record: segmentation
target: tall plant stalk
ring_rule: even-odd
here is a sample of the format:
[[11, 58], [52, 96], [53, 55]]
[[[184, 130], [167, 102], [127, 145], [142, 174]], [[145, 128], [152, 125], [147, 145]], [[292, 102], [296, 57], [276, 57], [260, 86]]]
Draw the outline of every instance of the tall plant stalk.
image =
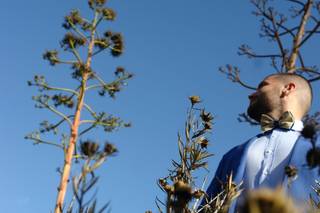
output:
[[[76, 153], [76, 149], [78, 142], [78, 138], [100, 126], [107, 132], [113, 131], [116, 128], [123, 127], [127, 127], [131, 126], [118, 118], [103, 112], [96, 113], [93, 109], [94, 108], [85, 102], [86, 93], [90, 90], [98, 90], [99, 95], [104, 96], [107, 92], [110, 97], [114, 98], [116, 93], [120, 91], [132, 74], [126, 72], [124, 68], [118, 67], [115, 72], [115, 79], [110, 82], [106, 82], [97, 72], [92, 69], [92, 61], [94, 56], [101, 53], [105, 50], [109, 49], [112, 56], [117, 57], [121, 55], [123, 51], [123, 40], [121, 34], [110, 31], [106, 31], [102, 34], [98, 32], [98, 27], [105, 21], [114, 21], [116, 14], [112, 9], [105, 7], [105, 0], [88, 0], [89, 7], [95, 16], [91, 21], [81, 16], [79, 10], [73, 10], [65, 18], [63, 27], [68, 31], [60, 43], [63, 50], [73, 56], [74, 60], [64, 60], [60, 59], [56, 50], [48, 51], [43, 55], [44, 59], [48, 60], [51, 65], [63, 64], [71, 66], [72, 71], [71, 76], [80, 84], [74, 89], [50, 86], [43, 75], [36, 75], [33, 80], [28, 82], [29, 86], [37, 86], [40, 93], [41, 94], [32, 98], [37, 102], [36, 107], [48, 109], [63, 119], [53, 124], [46, 121], [42, 122], [40, 130], [32, 133], [26, 136], [27, 139], [33, 140], [35, 144], [46, 144], [61, 148], [64, 153], [64, 161], [63, 168], [60, 172], [61, 175], [55, 207], [55, 213], [59, 213], [63, 212], [68, 185], [72, 168], [72, 164], [74, 160], [84, 160], [84, 165], [86, 165], [87, 159], [93, 157], [88, 155], [88, 150], [81, 153]], [[69, 136], [63, 135], [62, 143], [50, 142], [39, 136], [52, 131], [56, 136], [59, 127], [66, 123], [69, 130]], [[100, 166], [105, 159], [110, 150], [101, 152], [95, 159], [97, 161], [91, 172], [95, 169]], [[61, 106], [72, 109], [74, 113], [67, 115], [66, 112], [57, 109]], [[85, 142], [86, 146], [90, 148], [95, 147], [92, 151], [96, 152], [97, 144], [93, 142]], [[84, 118], [82, 111], [86, 110], [90, 113], [90, 118]], [[84, 53], [83, 57], [80, 53]]]

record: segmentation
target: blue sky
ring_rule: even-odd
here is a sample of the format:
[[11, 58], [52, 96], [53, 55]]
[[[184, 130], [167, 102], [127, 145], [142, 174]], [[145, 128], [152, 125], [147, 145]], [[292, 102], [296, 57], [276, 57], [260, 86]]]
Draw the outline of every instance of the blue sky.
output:
[[[214, 114], [216, 118], [209, 151], [216, 155], [209, 160], [210, 178], [212, 177], [222, 155], [232, 147], [245, 141], [259, 132], [258, 128], [237, 122], [237, 115], [246, 110], [250, 91], [230, 82], [225, 75], [218, 72], [218, 67], [227, 63], [238, 65], [241, 69], [243, 79], [253, 86], [257, 85], [262, 77], [270, 73], [269, 63], [261, 60], [251, 61], [237, 55], [237, 47], [244, 42], [259, 50], [272, 50], [269, 43], [259, 38], [258, 33], [259, 28], [258, 21], [251, 13], [253, 8], [248, 1], [230, 0], [203, 0], [199, 1], [173, 0], [152, 1], [148, 0], [109, 0], [109, 7], [113, 8], [118, 14], [117, 20], [105, 27], [114, 31], [122, 32], [125, 39], [125, 54], [116, 60], [106, 53], [94, 59], [93, 67], [100, 72], [105, 72], [107, 78], [117, 65], [121, 65], [136, 75], [114, 101], [108, 97], [102, 98], [90, 93], [90, 102], [97, 109], [112, 113], [133, 124], [132, 128], [122, 129], [108, 135], [98, 131], [89, 137], [103, 142], [107, 140], [115, 144], [119, 150], [118, 156], [110, 159], [100, 170], [98, 201], [102, 203], [111, 201], [112, 212], [143, 212], [150, 209], [156, 211], [155, 200], [156, 196], [162, 198], [163, 194], [156, 185], [157, 179], [167, 175], [167, 171], [171, 166], [171, 159], [178, 158], [177, 145], [177, 132], [183, 130], [188, 104], [187, 96], [200, 95], [206, 109]], [[39, 121], [58, 119], [47, 111], [35, 109], [31, 96], [36, 94], [36, 90], [27, 86], [27, 82], [36, 74], [46, 75], [48, 80], [56, 85], [69, 85], [69, 68], [61, 67], [54, 69], [42, 60], [42, 54], [45, 50], [58, 48], [64, 32], [61, 26], [64, 17], [72, 8], [78, 8], [85, 15], [90, 15], [85, 1], [46, 1], [35, 0], [31, 1], [3, 1], [0, 10], [0, 25], [2, 29], [0, 36], [0, 64], [2, 76], [0, 86], [2, 93], [0, 133], [2, 140], [0, 187], [1, 212], [49, 212], [53, 210], [59, 177], [55, 169], [62, 164], [62, 154], [53, 148], [45, 146], [33, 146], [31, 142], [24, 140], [24, 135], [38, 128]], [[318, 38], [311, 40], [311, 45], [306, 48], [308, 62], [316, 61], [316, 51], [319, 47]], [[312, 110], [319, 108], [318, 93], [318, 83], [315, 83], [315, 102]]]

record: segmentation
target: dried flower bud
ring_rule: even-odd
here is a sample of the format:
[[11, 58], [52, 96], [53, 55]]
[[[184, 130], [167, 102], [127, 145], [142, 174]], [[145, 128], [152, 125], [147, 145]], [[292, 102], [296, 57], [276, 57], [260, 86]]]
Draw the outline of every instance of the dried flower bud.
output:
[[95, 39], [94, 45], [100, 49], [104, 49], [108, 47], [109, 47], [109, 43], [107, 39], [103, 38], [101, 39]]
[[116, 15], [115, 11], [111, 10], [113, 9], [107, 8], [103, 8], [102, 11], [101, 10], [104, 19], [107, 20], [113, 21], [115, 19]]
[[304, 137], [308, 139], [313, 139], [316, 134], [317, 130], [316, 123], [310, 122], [311, 123], [307, 123], [304, 127], [301, 133], [303, 137]]
[[290, 166], [286, 166], [285, 169], [285, 173], [289, 178], [293, 178], [297, 176], [298, 172], [298, 170], [295, 166], [289, 165]]
[[174, 189], [172, 185], [171, 187], [168, 183], [167, 185], [163, 186], [163, 189], [168, 193], [173, 193]]
[[111, 38], [110, 38], [114, 45], [113, 46], [111, 49], [111, 54], [116, 57], [121, 55], [122, 54], [124, 49], [123, 38], [121, 34], [120, 33], [116, 33], [112, 35]]
[[117, 67], [115, 73], [116, 76], [120, 76], [118, 75], [125, 73], [125, 69], [122, 67]]
[[52, 99], [54, 103], [55, 107], [57, 107], [61, 105], [63, 105], [69, 108], [73, 108], [74, 104], [74, 103], [71, 96], [70, 97], [66, 95], [58, 94], [59, 95], [54, 95], [52, 98]]
[[109, 143], [105, 143], [104, 150], [105, 154], [107, 155], [111, 155], [117, 152], [118, 152], [118, 151], [114, 145]]
[[48, 60], [50, 64], [51, 65], [53, 66], [57, 64], [58, 63], [59, 63], [58, 55], [58, 51], [54, 50], [50, 51], [46, 51], [43, 55], [43, 59]]
[[74, 63], [71, 68], [75, 71], [72, 72], [72, 78], [77, 79], [81, 79], [84, 73], [91, 73], [94, 72], [90, 69], [92, 68], [86, 68], [85, 64], [77, 62], [78, 63]]
[[313, 148], [308, 151], [306, 157], [307, 163], [309, 167], [313, 169], [314, 168], [317, 166], [320, 166], [320, 148], [318, 147], [314, 148]]
[[105, 4], [106, 0], [88, 0], [89, 7], [92, 9], [96, 8], [97, 7], [101, 7]]
[[66, 29], [68, 30], [69, 29], [79, 24], [81, 25], [83, 23], [83, 19], [82, 19], [78, 10], [73, 10], [75, 11], [71, 11], [70, 15], [69, 15], [65, 17], [65, 21], [62, 26]]
[[203, 122], [208, 123], [206, 122], [211, 122], [213, 119], [213, 117], [210, 112], [205, 112], [205, 110], [201, 110], [201, 112], [200, 116]]
[[196, 104], [201, 102], [201, 100], [199, 96], [190, 96], [189, 99], [191, 102], [192, 106]]
[[205, 137], [201, 137], [197, 142], [200, 144], [201, 148], [207, 148], [207, 147], [209, 143], [209, 142]]
[[176, 199], [181, 200], [187, 203], [187, 202], [191, 200], [192, 196], [192, 189], [190, 185], [180, 180], [178, 181], [176, 181], [173, 186], [174, 188], [174, 195], [178, 198]]
[[96, 154], [99, 148], [99, 144], [96, 143], [91, 141], [85, 141], [87, 142], [82, 142], [81, 145], [81, 152], [85, 155], [89, 157], [91, 157]]
[[73, 34], [73, 33], [67, 32], [64, 37], [61, 41], [61, 47], [66, 48], [64, 49], [69, 49], [76, 48], [80, 46], [82, 46], [86, 43], [86, 39], [81, 37], [79, 37]]
[[163, 186], [167, 184], [167, 182], [164, 178], [160, 178], [159, 181], [158, 181], [161, 186]]
[[114, 34], [110, 31], [106, 31], [104, 34], [104, 36], [108, 38], [112, 36]]
[[211, 130], [212, 128], [212, 123], [208, 122], [206, 122], [202, 125], [204, 125], [204, 129], [207, 130]]
[[197, 199], [199, 199], [205, 194], [204, 191], [200, 190], [195, 190], [193, 193], [193, 197]]

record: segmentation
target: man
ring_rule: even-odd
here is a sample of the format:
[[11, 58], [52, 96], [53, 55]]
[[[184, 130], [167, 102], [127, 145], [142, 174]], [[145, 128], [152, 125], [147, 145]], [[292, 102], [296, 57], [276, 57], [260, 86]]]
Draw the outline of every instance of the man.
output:
[[[262, 133], [254, 137], [245, 143], [235, 147], [225, 154], [219, 164], [216, 174], [209, 187], [207, 193], [211, 198], [215, 197], [221, 190], [221, 183], [226, 182], [227, 176], [233, 175], [233, 181], [237, 184], [242, 182], [243, 194], [248, 190], [265, 187], [272, 188], [282, 185], [295, 200], [302, 202], [309, 199], [309, 196], [313, 191], [311, 187], [314, 183], [314, 179], [319, 178], [317, 169], [312, 170], [307, 167], [306, 158], [306, 153], [311, 149], [311, 143], [302, 137], [300, 137], [303, 126], [302, 119], [309, 109], [312, 101], [312, 90], [308, 81], [299, 75], [286, 73], [268, 75], [259, 85], [256, 91], [249, 96], [250, 103], [247, 112], [250, 117], [261, 124]], [[289, 180], [285, 173], [285, 168], [290, 165], [293, 168], [298, 168], [298, 175], [294, 181]], [[239, 197], [237, 205], [241, 202]]]

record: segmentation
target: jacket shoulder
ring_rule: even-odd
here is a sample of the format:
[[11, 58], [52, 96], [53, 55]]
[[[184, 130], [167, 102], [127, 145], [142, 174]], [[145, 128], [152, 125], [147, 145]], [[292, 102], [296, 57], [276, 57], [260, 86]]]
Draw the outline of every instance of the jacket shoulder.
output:
[[234, 147], [227, 152], [222, 158], [219, 164], [214, 177], [209, 186], [207, 190], [207, 193], [209, 197], [215, 197], [222, 190], [221, 185], [222, 183], [226, 182], [227, 178], [231, 173], [235, 175], [237, 173], [239, 165], [240, 165], [241, 159], [248, 144], [251, 140], [251, 139], [244, 143]]

